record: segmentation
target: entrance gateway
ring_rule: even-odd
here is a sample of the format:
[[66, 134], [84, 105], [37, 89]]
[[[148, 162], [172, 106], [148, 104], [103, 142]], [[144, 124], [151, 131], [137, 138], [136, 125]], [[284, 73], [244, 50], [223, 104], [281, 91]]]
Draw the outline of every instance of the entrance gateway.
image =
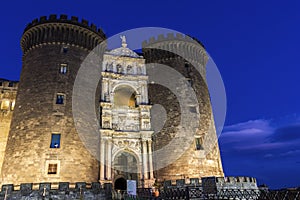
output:
[[137, 187], [151, 187], [155, 180], [153, 175], [152, 152], [152, 142], [151, 137], [153, 133], [151, 128], [150, 113], [151, 105], [149, 104], [147, 83], [148, 85], [148, 78], [146, 73], [145, 60], [143, 57], [138, 55], [127, 47], [125, 36], [122, 36], [122, 47], [106, 52], [103, 57], [101, 82], [100, 121], [100, 183], [112, 183], [115, 189], [126, 189], [126, 180], [137, 180]]
[[116, 180], [114, 184], [115, 191], [116, 190], [120, 190], [125, 191], [127, 188], [127, 181], [123, 178], [120, 178], [116, 179]]

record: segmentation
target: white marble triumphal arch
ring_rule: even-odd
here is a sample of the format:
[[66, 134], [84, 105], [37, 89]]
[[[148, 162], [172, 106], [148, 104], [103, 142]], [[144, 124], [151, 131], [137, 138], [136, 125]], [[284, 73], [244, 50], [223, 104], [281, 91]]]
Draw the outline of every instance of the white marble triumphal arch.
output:
[[151, 186], [154, 182], [152, 154], [152, 141], [151, 137], [153, 133], [151, 126], [151, 118], [150, 113], [151, 105], [149, 104], [147, 84], [148, 84], [148, 77], [146, 73], [145, 59], [134, 52], [127, 47], [126, 40], [124, 36], [122, 38], [122, 47], [106, 52], [103, 58], [101, 82], [100, 122], [101, 126], [100, 131], [100, 182], [105, 183], [111, 183], [117, 188], [122, 189], [125, 180], [136, 180], [139, 186]]

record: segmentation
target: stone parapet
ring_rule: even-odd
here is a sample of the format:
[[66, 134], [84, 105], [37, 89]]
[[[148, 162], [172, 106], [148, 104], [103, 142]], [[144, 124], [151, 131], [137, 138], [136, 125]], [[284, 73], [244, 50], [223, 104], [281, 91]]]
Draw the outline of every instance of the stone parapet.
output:
[[25, 183], [18, 185], [14, 185], [10, 184], [2, 186], [0, 194], [0, 199], [28, 199], [25, 197], [29, 197], [32, 199], [55, 199], [59, 200], [62, 199], [66, 200], [77, 199], [89, 199], [93, 200], [104, 199], [111, 199], [111, 186], [106, 184], [102, 186], [97, 182], [90, 183], [80, 182], [73, 183], [65, 182], [58, 182], [56, 183]]
[[224, 190], [258, 190], [256, 179], [252, 177], [204, 177], [202, 178], [202, 182], [203, 192], [205, 193], [209, 193], [209, 194], [221, 192], [219, 191]]
[[106, 37], [102, 30], [98, 28], [93, 24], [89, 24], [88, 21], [83, 19], [80, 23], [77, 17], [72, 16], [70, 19], [65, 15], [60, 15], [59, 19], [56, 15], [50, 15], [48, 18], [44, 16], [34, 20], [25, 28], [24, 33], [21, 40], [21, 45], [24, 55], [31, 49], [37, 47], [41, 45], [52, 44], [61, 44], [77, 46], [81, 47], [88, 50], [92, 50], [106, 38]]

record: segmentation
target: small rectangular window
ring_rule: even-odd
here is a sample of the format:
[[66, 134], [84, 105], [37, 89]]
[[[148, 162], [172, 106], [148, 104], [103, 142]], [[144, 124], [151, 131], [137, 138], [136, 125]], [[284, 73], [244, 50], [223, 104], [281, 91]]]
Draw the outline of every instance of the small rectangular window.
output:
[[0, 86], [3, 86], [3, 82], [0, 82]]
[[13, 87], [14, 83], [13, 85], [13, 82], [9, 82], [8, 87]]
[[48, 174], [57, 174], [57, 170], [58, 166], [57, 164], [49, 164], [48, 167]]
[[203, 147], [202, 147], [200, 138], [195, 138], [196, 151], [197, 150], [203, 150]]
[[191, 78], [186, 78], [188, 85], [188, 86], [192, 87], [193, 86], [193, 82]]
[[60, 64], [60, 72], [59, 70], [60, 74], [66, 74], [67, 73], [68, 65], [66, 64]]
[[67, 53], [68, 51], [68, 47], [63, 47], [62, 51], [63, 49], [63, 53]]
[[64, 104], [64, 95], [62, 94], [57, 94], [56, 99], [56, 104]]
[[186, 72], [188, 73], [191, 72], [191, 65], [190, 67], [189, 63], [185, 63]]
[[60, 148], [60, 141], [61, 135], [59, 134], [52, 134], [51, 139], [50, 149], [51, 148]]

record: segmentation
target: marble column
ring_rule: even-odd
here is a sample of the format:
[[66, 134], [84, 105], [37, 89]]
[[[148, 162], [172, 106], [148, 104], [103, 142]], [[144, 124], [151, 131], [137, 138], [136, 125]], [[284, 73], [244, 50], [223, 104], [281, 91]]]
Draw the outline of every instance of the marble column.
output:
[[143, 141], [145, 140], [141, 141], [143, 142], [143, 169], [144, 177], [145, 181], [147, 179], [149, 179], [148, 174], [148, 161], [147, 156], [148, 158], [147, 153], [147, 141]]
[[110, 95], [109, 94], [108, 81], [104, 79], [102, 82], [103, 83], [102, 90], [102, 100], [103, 100], [106, 102], [110, 100], [106, 98]]
[[105, 180], [105, 142], [102, 138], [101, 140], [100, 153], [100, 180]]
[[107, 162], [106, 166], [107, 168], [107, 172], [106, 176], [107, 180], [111, 180], [111, 173], [112, 157], [111, 159], [112, 153], [112, 140], [110, 139], [108, 140], [107, 141]]
[[148, 140], [148, 144], [149, 154], [148, 152], [149, 158], [149, 167], [150, 177], [148, 178], [152, 179], [154, 178], [153, 173], [153, 167], [152, 152], [152, 141], [150, 140]]

